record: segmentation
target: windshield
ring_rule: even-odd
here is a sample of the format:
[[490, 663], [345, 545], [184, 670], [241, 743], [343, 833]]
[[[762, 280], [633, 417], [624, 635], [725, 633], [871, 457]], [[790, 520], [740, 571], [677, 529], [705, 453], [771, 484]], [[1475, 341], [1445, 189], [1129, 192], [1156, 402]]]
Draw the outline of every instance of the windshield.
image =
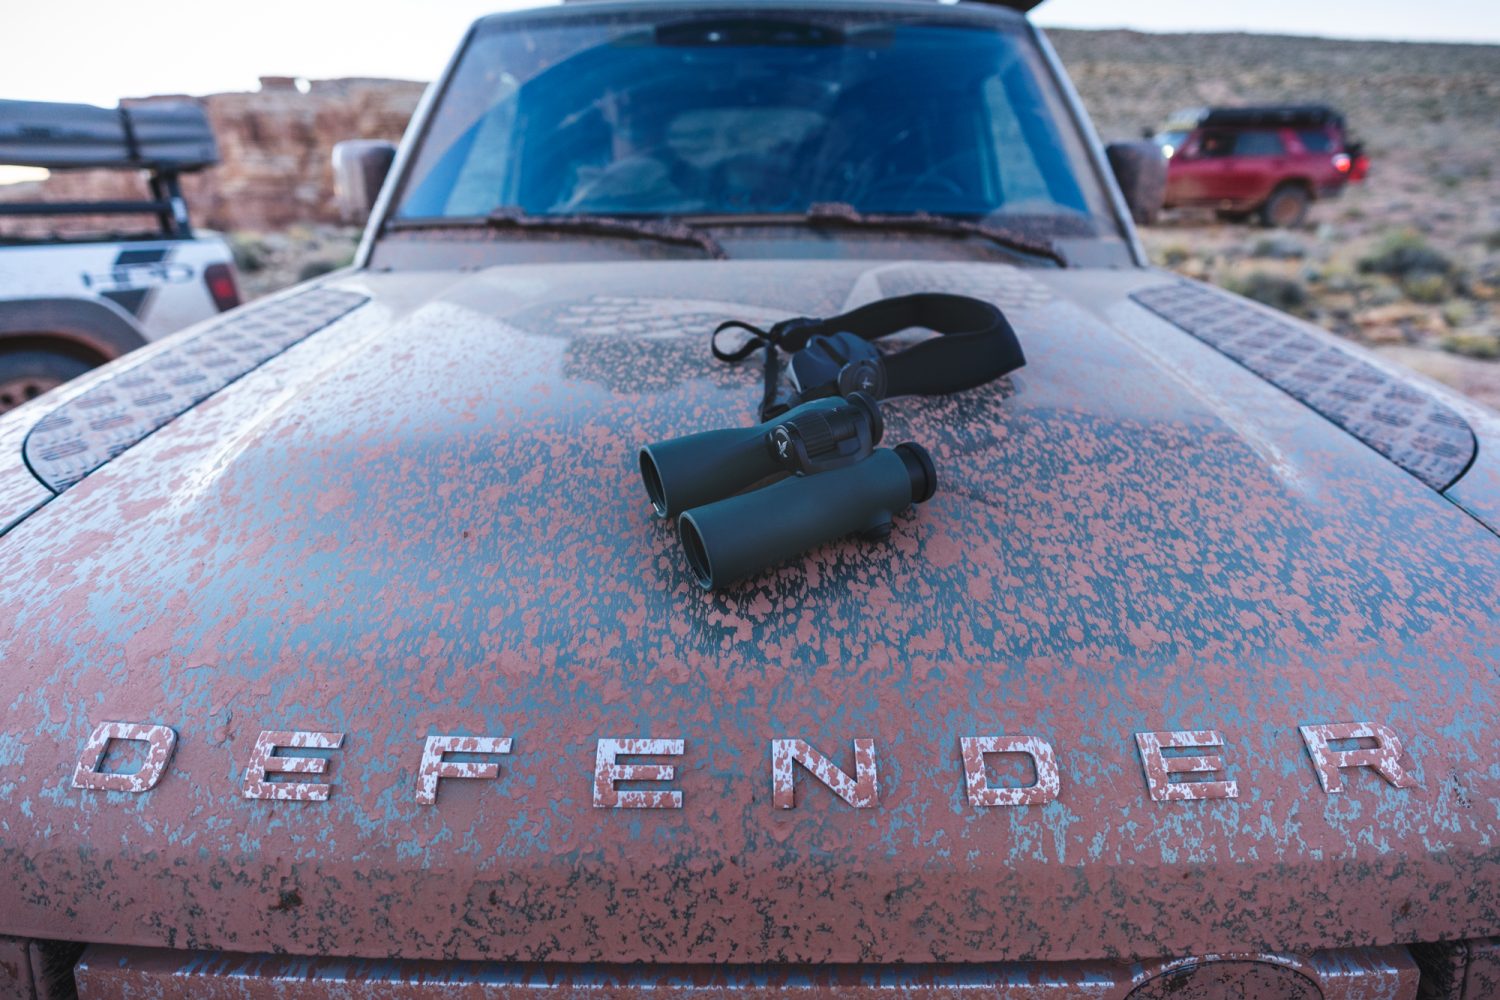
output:
[[840, 11], [794, 12], [741, 7], [732, 12], [645, 12], [496, 19], [479, 25], [434, 113], [399, 200], [398, 218], [478, 217], [500, 208], [536, 215], [800, 215], [816, 203], [841, 202], [865, 213], [929, 213], [1024, 219], [1030, 227], [1076, 236], [1116, 231], [1080, 140], [1022, 22], [936, 23], [929, 16]]
[[1153, 140], [1162, 150], [1164, 156], [1171, 158], [1175, 153], [1183, 148], [1191, 134], [1191, 130], [1183, 129], [1168, 129], [1157, 133], [1153, 136]]

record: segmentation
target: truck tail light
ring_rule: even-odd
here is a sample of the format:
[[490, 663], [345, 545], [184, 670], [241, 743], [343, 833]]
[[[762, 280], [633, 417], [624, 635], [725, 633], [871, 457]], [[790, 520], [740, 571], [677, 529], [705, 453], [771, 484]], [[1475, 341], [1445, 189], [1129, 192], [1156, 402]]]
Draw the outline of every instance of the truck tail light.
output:
[[1351, 170], [1353, 161], [1349, 155], [1345, 153], [1338, 153], [1332, 159], [1332, 163], [1336, 170], [1344, 174], [1348, 174]]
[[205, 268], [203, 274], [204, 281], [215, 304], [221, 313], [241, 304], [241, 299], [232, 265], [225, 263], [215, 263]]

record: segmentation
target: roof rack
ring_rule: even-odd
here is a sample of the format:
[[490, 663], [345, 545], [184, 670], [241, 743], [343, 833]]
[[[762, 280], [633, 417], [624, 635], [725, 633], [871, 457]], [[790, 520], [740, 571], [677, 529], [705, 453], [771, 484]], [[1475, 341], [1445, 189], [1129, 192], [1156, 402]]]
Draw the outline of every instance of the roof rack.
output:
[[1174, 120], [1195, 120], [1201, 127], [1228, 126], [1267, 126], [1314, 127], [1332, 124], [1342, 126], [1345, 119], [1340, 112], [1328, 105], [1300, 104], [1228, 107], [1213, 107], [1197, 109], [1174, 117]]
[[[1031, 11], [1041, 4], [1045, 0], [962, 0], [962, 2], [975, 3], [986, 6], [995, 6], [1009, 9], [1024, 13]], [[563, 3], [578, 2], [587, 2], [587, 0], [562, 0]], [[954, 0], [933, 0], [938, 3], [950, 3]]]

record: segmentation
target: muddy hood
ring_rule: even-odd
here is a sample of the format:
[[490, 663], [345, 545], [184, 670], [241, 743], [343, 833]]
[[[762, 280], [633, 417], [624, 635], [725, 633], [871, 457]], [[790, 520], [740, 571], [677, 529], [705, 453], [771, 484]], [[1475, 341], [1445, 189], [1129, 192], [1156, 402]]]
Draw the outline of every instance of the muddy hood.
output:
[[[0, 933], [249, 952], [571, 961], [907, 961], [1101, 957], [1327, 947], [1500, 932], [1494, 663], [1499, 649], [1497, 539], [1436, 493], [1281, 393], [1127, 301], [1126, 291], [1169, 279], [1148, 273], [1033, 275], [1006, 267], [748, 263], [517, 267], [464, 276], [347, 277], [372, 303], [243, 379], [113, 461], [1, 538]], [[940, 400], [900, 400], [887, 407], [887, 441], [922, 441], [938, 462], [941, 491], [881, 545], [839, 543], [724, 595], [698, 591], [668, 525], [651, 519], [634, 452], [646, 440], [750, 420], [760, 371], [715, 365], [705, 337], [718, 320], [827, 314], [876, 296], [921, 288], [967, 291], [1000, 302], [1020, 332], [1030, 364], [1002, 384]], [[164, 726], [176, 739], [158, 782], [145, 791], [74, 788], [74, 771], [98, 725]], [[1213, 767], [1214, 792], [1157, 800], [1136, 734], [1183, 731]], [[1381, 764], [1320, 771], [1299, 726], [1383, 726]], [[800, 740], [850, 777], [844, 798], [799, 763], [791, 809], [774, 799], [773, 740]], [[963, 739], [1027, 738], [1034, 753], [984, 756], [987, 783], [1033, 790], [976, 805]], [[617, 760], [674, 767], [617, 785], [596, 767], [603, 739], [667, 754]], [[151, 774], [146, 742], [115, 741], [99, 770]], [[492, 737], [448, 754], [436, 779], [422, 759], [430, 736]], [[268, 744], [278, 757], [320, 757], [304, 774], [254, 774]], [[612, 808], [618, 789], [657, 792], [644, 801], [667, 808]], [[1330, 728], [1327, 753], [1376, 745]]]

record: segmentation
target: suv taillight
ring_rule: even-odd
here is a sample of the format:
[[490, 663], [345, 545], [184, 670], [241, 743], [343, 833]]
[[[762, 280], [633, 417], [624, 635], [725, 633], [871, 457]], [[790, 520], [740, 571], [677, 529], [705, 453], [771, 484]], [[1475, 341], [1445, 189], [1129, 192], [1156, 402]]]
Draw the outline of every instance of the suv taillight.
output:
[[1352, 167], [1353, 162], [1350, 156], [1345, 153], [1338, 153], [1332, 159], [1332, 163], [1336, 170], [1345, 174], [1349, 173]]
[[226, 263], [216, 263], [205, 268], [203, 273], [204, 281], [211, 296], [219, 311], [226, 311], [242, 304], [233, 267]]

